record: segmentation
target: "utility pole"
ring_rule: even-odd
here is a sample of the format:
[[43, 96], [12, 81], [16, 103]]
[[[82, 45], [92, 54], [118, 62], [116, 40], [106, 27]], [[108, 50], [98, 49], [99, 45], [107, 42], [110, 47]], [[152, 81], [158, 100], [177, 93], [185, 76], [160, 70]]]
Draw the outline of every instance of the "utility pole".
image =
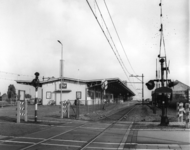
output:
[[58, 41], [61, 45], [61, 54], [60, 67], [60, 78], [61, 82], [60, 87], [61, 94], [60, 95], [60, 103], [62, 100], [62, 85], [63, 71], [63, 45], [58, 39]]
[[[142, 106], [144, 103], [144, 75], [142, 73], [142, 76], [138, 75], [130, 75], [130, 77], [135, 77], [139, 80], [142, 82], [127, 82], [130, 83], [142, 83]], [[142, 80], [141, 80], [136, 77], [142, 77]]]

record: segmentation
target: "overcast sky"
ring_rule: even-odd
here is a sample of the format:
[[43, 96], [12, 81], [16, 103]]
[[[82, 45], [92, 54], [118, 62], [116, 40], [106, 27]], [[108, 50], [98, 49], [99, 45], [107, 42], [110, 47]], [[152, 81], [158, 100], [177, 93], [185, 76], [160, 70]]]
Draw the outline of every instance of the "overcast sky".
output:
[[[144, 79], [145, 83], [151, 79], [155, 79], [156, 60], [159, 53], [160, 31], [160, 8], [159, 6], [160, 0], [105, 0], [125, 50], [127, 58], [116, 35], [105, 6], [103, 0], [96, 0], [109, 29], [118, 51], [128, 71], [126, 74], [124, 72], [101, 30], [88, 5], [86, 0], [0, 0], [0, 90], [1, 94], [5, 93], [9, 84], [14, 84], [19, 90], [19, 86], [12, 80], [19, 79], [27, 79], [32, 80], [35, 72], [39, 72], [41, 77], [59, 77], [59, 66], [61, 55], [61, 46], [56, 40], [60, 40], [63, 44], [64, 76], [72, 78], [89, 79], [118, 78], [132, 82], [137, 82], [136, 78], [130, 78], [130, 74], [145, 75]], [[190, 77], [189, 70], [190, 66], [189, 55], [189, 7], [189, 0], [162, 0], [163, 4], [163, 17], [164, 35], [166, 47], [167, 59], [170, 60], [170, 71], [169, 78], [173, 80], [178, 80], [186, 84], [190, 85]], [[93, 0], [89, 0], [90, 4], [104, 30], [106, 30], [97, 8]], [[141, 88], [141, 84], [133, 84], [132, 87], [129, 83], [129, 87], [137, 94], [141, 91], [135, 90]], [[150, 93], [145, 86], [145, 98], [150, 97]], [[164, 48], [161, 53], [164, 55]], [[129, 60], [132, 66], [129, 65]], [[140, 93], [138, 96], [141, 97]]]

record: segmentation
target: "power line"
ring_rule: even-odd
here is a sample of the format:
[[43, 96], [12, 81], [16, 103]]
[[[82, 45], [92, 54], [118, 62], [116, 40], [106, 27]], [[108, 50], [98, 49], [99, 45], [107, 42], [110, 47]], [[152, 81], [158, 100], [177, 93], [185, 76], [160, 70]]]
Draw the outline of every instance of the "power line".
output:
[[5, 78], [0, 78], [2, 80], [14, 81], [16, 80]]
[[[122, 64], [119, 59], [114, 50], [106, 34], [105, 33], [105, 32], [100, 23], [96, 15], [92, 9], [91, 5], [89, 4], [88, 0], [86, 0], [87, 3], [91, 10], [91, 11], [93, 14], [95, 18], [103, 33], [109, 44], [117, 59], [124, 72], [128, 79], [130, 82], [130, 80], [125, 71]], [[103, 20], [103, 17], [100, 10], [100, 14], [102, 17]], [[133, 86], [132, 83], [131, 85]], [[135, 89], [134, 86], [133, 88]], [[97, 5], [97, 2], [96, 3]]]
[[97, 7], [101, 16], [105, 26], [109, 35], [112, 42], [114, 46], [118, 56], [123, 66], [129, 74], [130, 74], [126, 67], [125, 66], [118, 51], [116, 47], [112, 37], [106, 23], [100, 9], [96, 0], [95, 0]]
[[[86, 0], [91, 10], [99, 25], [101, 29], [109, 44], [116, 57], [122, 68], [124, 72], [125, 72], [122, 65], [120, 61], [113, 48], [110, 42], [103, 29], [101, 25], [100, 24], [100, 23], [97, 18], [97, 17], [91, 7], [88, 1], [89, 0]], [[125, 73], [125, 74], [126, 74], [127, 73]]]
[[35, 76], [21, 74], [13, 73], [2, 71], [0, 71], [0, 73], [12, 75], [21, 76], [29, 77], [33, 77]]
[[107, 5], [105, 0], [104, 1], [104, 3], [108, 12], [110, 18], [113, 25], [118, 38], [123, 50], [126, 57], [130, 65], [130, 66], [135, 74], [136, 74], [129, 60], [129, 58], [128, 58], [123, 45], [120, 38], [115, 25], [113, 21], [112, 17], [110, 13]]

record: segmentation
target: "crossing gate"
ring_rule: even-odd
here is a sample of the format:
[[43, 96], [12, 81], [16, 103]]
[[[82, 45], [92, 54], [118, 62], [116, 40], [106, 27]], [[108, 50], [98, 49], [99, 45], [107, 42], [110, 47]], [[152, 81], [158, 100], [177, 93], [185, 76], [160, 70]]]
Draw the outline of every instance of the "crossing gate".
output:
[[16, 113], [17, 112], [16, 114], [17, 118], [17, 123], [20, 123], [21, 117], [23, 117], [25, 122], [27, 122], [28, 119], [27, 114], [27, 100], [18, 100], [17, 103]]
[[178, 122], [183, 122], [183, 113], [185, 113], [185, 111], [183, 107], [183, 103], [181, 102], [179, 103], [178, 101], [177, 106], [177, 112]]
[[62, 119], [65, 115], [67, 118], [70, 118], [70, 101], [68, 100], [69, 101], [64, 100], [66, 101], [61, 101], [61, 117]]

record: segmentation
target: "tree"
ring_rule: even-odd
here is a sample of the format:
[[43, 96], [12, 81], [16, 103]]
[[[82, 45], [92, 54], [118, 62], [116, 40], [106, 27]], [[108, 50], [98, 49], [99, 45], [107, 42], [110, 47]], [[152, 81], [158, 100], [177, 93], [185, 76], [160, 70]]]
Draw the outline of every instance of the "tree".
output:
[[16, 101], [16, 90], [14, 86], [15, 85], [10, 84], [8, 88], [7, 95], [10, 102], [15, 101]]

